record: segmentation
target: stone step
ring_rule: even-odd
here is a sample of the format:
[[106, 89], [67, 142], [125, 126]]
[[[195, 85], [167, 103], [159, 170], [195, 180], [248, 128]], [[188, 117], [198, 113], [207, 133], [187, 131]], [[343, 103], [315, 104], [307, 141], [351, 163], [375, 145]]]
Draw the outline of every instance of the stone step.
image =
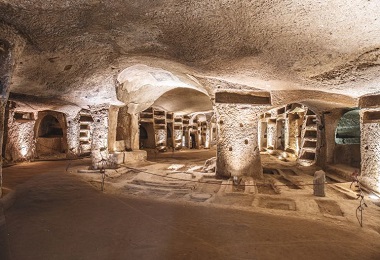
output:
[[306, 141], [317, 142], [317, 138], [309, 137], [304, 137], [305, 142]]
[[315, 153], [316, 151], [316, 147], [302, 147], [302, 149], [304, 152]]
[[302, 166], [310, 166], [314, 164], [315, 162], [314, 160], [304, 159], [301, 158], [296, 161]]

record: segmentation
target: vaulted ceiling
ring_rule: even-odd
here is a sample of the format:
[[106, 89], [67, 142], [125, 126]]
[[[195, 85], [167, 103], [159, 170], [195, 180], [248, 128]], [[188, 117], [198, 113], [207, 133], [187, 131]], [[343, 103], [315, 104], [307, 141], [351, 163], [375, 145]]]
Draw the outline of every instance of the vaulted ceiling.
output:
[[131, 66], [142, 65], [167, 71], [180, 78], [186, 75], [193, 81], [195, 88], [200, 84], [212, 94], [218, 87], [230, 88], [258, 89], [276, 92], [307, 90], [314, 91], [325, 92], [339, 94], [352, 98], [380, 92], [380, 2], [375, 0], [327, 1], [305, 0], [301, 1], [279, 0], [153, 0], [115, 0], [111, 1], [93, 0], [68, 0], [64, 1], [44, 0], [0, 0], [0, 22], [14, 28], [26, 41], [26, 46], [16, 65], [11, 87], [13, 93], [59, 98], [82, 106], [94, 103], [117, 101], [115, 86], [122, 84], [117, 80], [120, 73]]

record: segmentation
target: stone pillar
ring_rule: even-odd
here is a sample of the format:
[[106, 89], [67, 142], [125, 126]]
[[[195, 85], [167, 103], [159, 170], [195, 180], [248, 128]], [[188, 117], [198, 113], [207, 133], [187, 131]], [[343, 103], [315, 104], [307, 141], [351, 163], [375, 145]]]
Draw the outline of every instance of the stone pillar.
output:
[[257, 179], [261, 179], [263, 174], [258, 143], [258, 130], [259, 114], [263, 111], [263, 107], [258, 105], [265, 104], [270, 104], [270, 98], [267, 93], [259, 95], [243, 93], [216, 92], [215, 107], [217, 118], [219, 137], [218, 135], [217, 151], [216, 174], [221, 177], [244, 176], [251, 176]]
[[212, 137], [212, 126], [211, 122], [207, 122], [207, 128], [205, 134], [205, 142], [204, 147], [205, 149], [209, 149], [211, 147]]
[[319, 170], [314, 173], [313, 184], [313, 195], [316, 196], [325, 197], [325, 184], [326, 180], [325, 173], [323, 170]]
[[118, 140], [124, 140], [124, 145], [126, 150], [131, 150], [131, 138], [130, 131], [131, 117], [129, 113], [128, 112], [128, 108], [126, 105], [125, 107], [121, 107], [118, 112], [117, 125], [116, 135]]
[[360, 181], [366, 186], [380, 193], [380, 107], [373, 109], [362, 109], [360, 113], [361, 135], [361, 148], [360, 146], [361, 154], [361, 176]]
[[77, 158], [80, 154], [80, 148], [79, 150], [80, 144], [80, 140], [79, 142], [80, 134], [80, 116], [79, 111], [75, 111], [78, 113], [68, 114], [66, 114], [67, 124], [67, 145], [68, 149], [66, 154], [67, 158]]
[[91, 152], [92, 168], [94, 169], [98, 169], [103, 166], [108, 166], [108, 159], [109, 155], [108, 146], [108, 134], [109, 128], [108, 124], [109, 110], [109, 105], [98, 105], [89, 108], [91, 116], [94, 120], [93, 127], [93, 132], [91, 148]]
[[286, 119], [285, 117], [284, 132], [285, 130], [284, 135], [284, 139], [285, 137], [284, 144], [284, 150], [290, 149], [290, 124], [288, 116]]
[[323, 122], [322, 123], [324, 128], [321, 132], [321, 138], [323, 145], [320, 151], [320, 155], [318, 158], [318, 165], [323, 166], [327, 164], [331, 164], [335, 163], [334, 159], [335, 155], [336, 141], [335, 142], [336, 135], [336, 131], [338, 123], [340, 119], [344, 114], [347, 110], [340, 108], [325, 112], [321, 116]]
[[267, 126], [267, 148], [270, 148], [274, 150], [276, 149], [276, 139], [277, 135], [276, 120], [270, 119], [268, 119]]
[[173, 130], [173, 147], [176, 149], [181, 149], [182, 147], [182, 140], [183, 132], [182, 123], [180, 124], [174, 125]]
[[295, 155], [298, 156], [300, 151], [301, 128], [303, 120], [303, 114], [297, 113], [289, 113], [288, 116], [288, 128], [287, 126], [288, 132], [288, 142], [286, 148], [286, 149], [290, 149], [294, 151]]
[[109, 124], [108, 135], [108, 144], [109, 150], [110, 152], [114, 152], [117, 150], [116, 147], [117, 133], [118, 115], [119, 107], [114, 106], [110, 106], [109, 111], [109, 119], [108, 126]]
[[187, 127], [184, 127], [184, 141], [185, 139], [184, 145], [186, 148], [190, 148], [190, 133], [188, 125]]
[[226, 177], [235, 176], [253, 176], [256, 178], [262, 178], [262, 169], [258, 144], [258, 114], [262, 111], [253, 105], [225, 104], [216, 104], [216, 107], [218, 119], [218, 126], [219, 134], [217, 146], [217, 175]]
[[131, 115], [130, 113], [131, 119], [131, 149], [134, 150], [139, 150], [139, 114], [137, 113], [132, 113]]
[[119, 108], [117, 118], [117, 131], [116, 135], [118, 140], [124, 140], [125, 150], [130, 151], [135, 150], [139, 150], [139, 114], [132, 111], [128, 111], [132, 109], [126, 106]]

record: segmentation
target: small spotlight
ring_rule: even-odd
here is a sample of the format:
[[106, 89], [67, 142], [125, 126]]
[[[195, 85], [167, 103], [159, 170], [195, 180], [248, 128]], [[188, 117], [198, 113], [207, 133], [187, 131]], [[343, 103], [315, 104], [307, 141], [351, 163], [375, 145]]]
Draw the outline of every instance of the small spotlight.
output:
[[22, 147], [21, 150], [21, 154], [24, 158], [26, 156], [28, 151], [27, 152], [27, 147]]

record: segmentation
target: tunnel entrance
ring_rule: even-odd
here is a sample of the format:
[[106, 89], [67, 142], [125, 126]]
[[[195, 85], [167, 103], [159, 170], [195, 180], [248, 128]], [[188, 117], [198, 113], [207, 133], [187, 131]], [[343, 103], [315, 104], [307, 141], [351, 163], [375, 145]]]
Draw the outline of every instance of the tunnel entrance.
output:
[[339, 164], [346, 164], [355, 167], [360, 167], [361, 158], [360, 149], [360, 109], [354, 109], [347, 112], [340, 118], [335, 133], [334, 163]]
[[155, 147], [155, 141], [153, 125], [154, 124], [150, 123], [141, 122], [140, 125], [139, 129], [140, 149], [154, 149]]

